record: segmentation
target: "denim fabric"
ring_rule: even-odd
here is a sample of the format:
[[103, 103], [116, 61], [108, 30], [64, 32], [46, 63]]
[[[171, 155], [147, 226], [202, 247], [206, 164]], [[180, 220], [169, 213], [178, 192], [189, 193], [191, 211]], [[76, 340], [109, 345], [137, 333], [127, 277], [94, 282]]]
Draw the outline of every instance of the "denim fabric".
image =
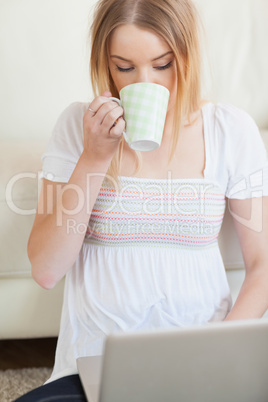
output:
[[87, 400], [80, 380], [79, 375], [73, 375], [64, 377], [44, 385], [33, 390], [17, 399], [16, 402], [46, 402], [50, 401], [57, 402], [66, 402], [64, 401], [73, 402], [86, 402]]

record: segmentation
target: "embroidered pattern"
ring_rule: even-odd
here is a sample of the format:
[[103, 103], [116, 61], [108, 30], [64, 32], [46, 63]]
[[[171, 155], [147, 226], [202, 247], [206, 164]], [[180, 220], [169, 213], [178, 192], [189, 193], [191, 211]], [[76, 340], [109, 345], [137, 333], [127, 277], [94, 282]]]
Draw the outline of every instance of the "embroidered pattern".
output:
[[160, 246], [190, 248], [210, 247], [216, 245], [225, 210], [225, 197], [218, 185], [204, 179], [196, 179], [156, 180], [136, 178], [120, 177], [120, 187], [115, 188], [108, 184], [108, 180], [105, 181], [100, 191], [92, 212], [87, 231], [85, 241], [95, 244], [113, 246], [145, 246], [156, 247]]

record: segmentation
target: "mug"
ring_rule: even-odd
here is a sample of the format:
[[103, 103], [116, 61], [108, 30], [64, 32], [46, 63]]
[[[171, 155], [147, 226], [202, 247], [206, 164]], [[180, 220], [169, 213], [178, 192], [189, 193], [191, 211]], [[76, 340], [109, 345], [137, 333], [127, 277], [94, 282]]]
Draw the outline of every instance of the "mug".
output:
[[126, 122], [126, 130], [123, 134], [126, 141], [133, 150], [140, 151], [151, 151], [156, 149], [160, 146], [162, 139], [169, 99], [169, 92], [167, 88], [159, 84], [142, 82], [128, 85], [122, 88], [119, 93], [120, 99], [112, 97], [110, 99], [117, 102], [124, 110], [124, 118]]

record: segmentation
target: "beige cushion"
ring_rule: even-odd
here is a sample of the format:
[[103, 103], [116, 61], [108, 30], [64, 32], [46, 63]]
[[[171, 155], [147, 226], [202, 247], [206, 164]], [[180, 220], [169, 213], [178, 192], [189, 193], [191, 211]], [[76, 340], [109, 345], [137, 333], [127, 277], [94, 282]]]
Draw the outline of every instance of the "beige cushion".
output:
[[27, 255], [27, 243], [31, 228], [33, 223], [38, 196], [38, 172], [41, 168], [41, 155], [44, 150], [45, 144], [40, 142], [24, 141], [11, 142], [2, 140], [0, 143], [0, 156], [1, 160], [0, 179], [0, 219], [1, 223], [0, 238], [1, 249], [0, 258], [0, 277], [23, 276], [30, 276], [30, 264]]
[[198, 7], [204, 27], [203, 52], [204, 75], [205, 79], [204, 94], [207, 98], [217, 101], [224, 101], [246, 110], [256, 121], [259, 127], [263, 129], [268, 128], [268, 55], [267, 48], [268, 26], [268, 9], [267, 0], [194, 0]]

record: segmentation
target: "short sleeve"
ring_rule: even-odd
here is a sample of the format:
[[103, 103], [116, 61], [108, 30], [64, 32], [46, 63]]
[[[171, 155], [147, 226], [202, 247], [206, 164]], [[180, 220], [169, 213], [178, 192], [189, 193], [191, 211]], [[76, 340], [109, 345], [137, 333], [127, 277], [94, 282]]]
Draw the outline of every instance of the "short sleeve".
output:
[[76, 102], [67, 107], [60, 115], [53, 130], [52, 135], [45, 152], [42, 157], [43, 167], [41, 177], [57, 182], [68, 182], [83, 150], [83, 117], [88, 104]]
[[259, 130], [253, 119], [245, 112], [232, 106], [222, 104], [218, 111], [220, 115], [222, 129], [225, 133], [226, 146], [224, 151], [227, 162], [228, 176], [228, 181], [225, 194], [227, 198], [243, 199], [268, 195], [268, 165], [266, 149]]

